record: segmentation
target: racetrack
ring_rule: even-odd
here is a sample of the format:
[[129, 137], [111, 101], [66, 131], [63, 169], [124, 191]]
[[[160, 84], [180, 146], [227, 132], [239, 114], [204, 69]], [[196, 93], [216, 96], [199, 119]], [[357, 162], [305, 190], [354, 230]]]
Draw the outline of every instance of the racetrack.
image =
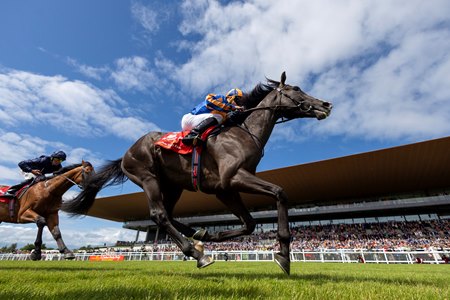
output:
[[424, 265], [359, 264], [325, 263], [292, 263], [290, 276], [285, 275], [274, 262], [218, 262], [204, 269], [197, 269], [195, 261], [161, 262], [150, 261], [142, 262], [129, 261], [115, 262], [59, 261], [0, 261], [0, 299], [160, 299], [450, 299], [450, 265]]

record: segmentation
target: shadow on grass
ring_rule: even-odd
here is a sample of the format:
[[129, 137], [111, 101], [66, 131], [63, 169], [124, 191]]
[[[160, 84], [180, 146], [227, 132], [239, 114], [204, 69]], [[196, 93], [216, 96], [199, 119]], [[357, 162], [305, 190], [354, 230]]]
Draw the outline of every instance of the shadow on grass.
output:
[[[323, 285], [331, 283], [339, 284], [341, 283], [348, 284], [366, 282], [371, 284], [376, 283], [392, 285], [399, 285], [415, 287], [424, 284], [440, 288], [442, 287], [442, 282], [438, 281], [428, 280], [421, 277], [416, 278], [412, 277], [390, 276], [387, 274], [345, 274], [341, 271], [334, 274], [325, 274], [323, 270], [302, 275], [300, 270], [296, 270], [297, 274], [293, 274], [289, 276], [285, 275], [281, 270], [274, 269], [269, 271], [259, 272], [240, 270], [238, 267], [230, 269], [210, 267], [206, 269], [197, 269], [192, 261], [192, 269], [187, 270], [183, 267], [182, 269], [173, 268], [174, 265], [166, 264], [167, 268], [152, 268], [151, 264], [135, 264], [122, 269], [120, 265], [108, 267], [108, 265], [96, 264], [81, 266], [67, 264], [63, 266], [39, 264], [35, 266], [31, 265], [27, 266], [0, 266], [0, 271], [4, 270], [22, 272], [39, 272], [41, 275], [50, 272], [68, 272], [75, 271], [83, 273], [83, 277], [93, 271], [101, 271], [103, 279], [132, 275], [144, 278], [153, 277], [157, 280], [160, 278], [177, 277], [177, 279], [185, 282], [194, 281], [197, 283], [203, 281], [213, 283], [218, 286], [218, 294], [222, 297], [224, 292], [229, 291], [229, 287], [221, 288], [221, 284], [226, 284], [228, 280], [237, 278], [240, 282], [271, 281], [277, 281], [295, 284], [302, 282], [314, 285]], [[187, 295], [192, 292], [199, 293], [198, 283], [196, 288], [185, 287], [183, 284], [173, 291], [162, 290], [155, 286], [158, 296], [162, 297], [168, 293], [170, 297], [176, 295], [180, 296]], [[242, 291], [255, 298], [263, 296], [257, 288], [243, 287]], [[143, 294], [148, 295], [146, 290], [141, 287], [134, 287], [129, 290], [139, 294], [139, 298]], [[232, 292], [235, 293], [241, 293], [241, 288]], [[173, 282], [169, 282], [166, 284], [173, 284]], [[215, 293], [215, 291], [210, 291], [210, 293]], [[89, 279], [88, 275], [85, 279]]]
[[197, 299], [264, 299], [269, 299], [270, 295], [259, 290], [257, 286], [237, 288], [232, 289], [228, 287], [216, 287], [212, 289], [203, 289], [196, 286], [169, 286], [165, 289], [160, 286], [149, 286], [145, 288], [141, 287], [127, 287], [123, 286], [117, 287], [95, 287], [88, 286], [81, 289], [68, 291], [62, 290], [55, 293], [39, 293], [39, 298], [36, 293], [32, 294], [26, 291], [12, 291], [0, 292], [1, 299], [34, 299], [33, 297], [43, 299], [94, 299], [98, 300], [107, 299]]
[[45, 266], [38, 266], [34, 267], [30, 266], [19, 266], [15, 267], [11, 266], [0, 266], [0, 271], [6, 270], [15, 271], [43, 271], [41, 272], [52, 271], [62, 272], [71, 271], [94, 271], [96, 270], [115, 271], [119, 270], [116, 268], [108, 268], [100, 267], [102, 268], [88, 267], [67, 267]]
[[332, 283], [343, 283], [348, 284], [365, 282], [370, 283], [376, 283], [394, 285], [402, 285], [414, 287], [425, 284], [429, 286], [431, 285], [439, 288], [442, 287], [442, 282], [432, 281], [426, 281], [425, 283], [423, 278], [415, 278], [407, 277], [403, 278], [399, 277], [388, 277], [388, 275], [382, 277], [375, 274], [369, 276], [347, 275], [340, 274], [332, 275], [320, 273], [316, 274], [293, 274], [289, 276], [282, 273], [278, 274], [262, 274], [248, 273], [236, 271], [231, 273], [229, 272], [225, 273], [218, 271], [211, 271], [208, 273], [184, 274], [184, 276], [199, 280], [217, 281], [221, 279], [224, 280], [231, 277], [235, 277], [242, 281], [250, 281], [259, 280], [264, 281], [271, 280], [292, 281], [293, 284], [301, 281], [306, 282], [310, 282], [315, 285], [322, 285]]

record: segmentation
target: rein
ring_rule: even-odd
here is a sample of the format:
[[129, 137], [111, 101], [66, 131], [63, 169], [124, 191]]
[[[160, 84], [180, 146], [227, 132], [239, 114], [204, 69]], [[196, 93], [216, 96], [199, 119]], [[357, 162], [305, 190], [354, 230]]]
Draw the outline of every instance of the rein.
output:
[[79, 184], [78, 184], [74, 181], [66, 176], [62, 174], [60, 176], [64, 177], [64, 178], [75, 185], [82, 190], [83, 190], [83, 186]]
[[[300, 102], [294, 99], [290, 96], [288, 94], [284, 93], [282, 88], [277, 87], [276, 89], [280, 96], [285, 96], [293, 102], [295, 106], [282, 105], [278, 105], [262, 107], [258, 107], [247, 109], [244, 110], [243, 113], [251, 112], [259, 110], [271, 110], [276, 111], [280, 109], [297, 109], [305, 113], [309, 112], [312, 108], [310, 104], [307, 109], [302, 109], [302, 104], [306, 101], [300, 101]], [[284, 119], [283, 116], [281, 121], [276, 121], [275, 124], [278, 124], [286, 122], [292, 119]], [[281, 101], [281, 97], [280, 98], [280, 103]]]
[[[288, 95], [284, 93], [282, 88], [277, 87], [276, 89], [281, 97], [280, 98], [280, 103], [282, 95], [291, 100], [296, 106], [278, 105], [261, 107], [257, 107], [243, 110], [243, 113], [251, 112], [261, 110], [272, 110], [276, 111], [282, 108], [287, 109], [298, 109], [307, 112], [313, 107], [309, 106], [307, 110], [302, 110], [301, 105], [305, 102], [303, 101], [299, 102], [294, 99]], [[244, 120], [242, 125], [237, 126], [249, 134], [252, 138], [256, 146], [260, 149], [262, 158], [264, 155], [264, 148], [261, 146], [262, 144], [261, 140], [255, 135], [251, 133]], [[283, 116], [281, 121], [276, 121], [275, 124], [280, 124], [288, 121], [292, 119], [283, 119]]]
[[[63, 174], [58, 175], [61, 176], [67, 180], [68, 181], [72, 183], [82, 190], [85, 188], [80, 184], [77, 183], [73, 180]], [[84, 179], [84, 172], [85, 174], [84, 168], [82, 165], [82, 175]]]

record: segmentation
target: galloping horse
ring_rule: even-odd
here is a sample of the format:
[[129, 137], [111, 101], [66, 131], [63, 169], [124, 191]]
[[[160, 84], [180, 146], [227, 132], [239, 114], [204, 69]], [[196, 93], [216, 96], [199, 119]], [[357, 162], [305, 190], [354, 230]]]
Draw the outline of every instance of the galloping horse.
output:
[[45, 224], [56, 241], [60, 253], [64, 254], [64, 259], [74, 259], [75, 257], [71, 250], [68, 249], [63, 241], [59, 227], [59, 219], [58, 212], [61, 206], [63, 194], [71, 187], [76, 184], [80, 187], [84, 186], [84, 181], [95, 171], [89, 162], [83, 162], [80, 164], [76, 164], [64, 167], [54, 173], [54, 177], [45, 181], [41, 181], [30, 187], [15, 203], [14, 213], [12, 218], [8, 210], [8, 204], [0, 203], [0, 222], [19, 223], [36, 223], [38, 228], [37, 236], [34, 244], [35, 248], [31, 255], [32, 260], [41, 260], [42, 235]]
[[202, 268], [214, 262], [211, 258], [195, 248], [186, 237], [192, 237], [197, 240], [220, 242], [231, 238], [250, 234], [254, 231], [256, 224], [240, 197], [240, 192], [267, 195], [276, 200], [278, 212], [278, 230], [277, 239], [280, 244], [280, 252], [275, 254], [275, 260], [286, 274], [290, 274], [290, 233], [288, 219], [288, 198], [282, 188], [255, 176], [256, 168], [262, 157], [263, 149], [275, 125], [280, 118], [294, 119], [304, 117], [323, 119], [330, 114], [332, 107], [330, 103], [319, 100], [306, 94], [298, 87], [285, 84], [286, 76], [283, 71], [280, 82], [268, 79], [267, 84], [259, 84], [237, 104], [246, 106], [245, 120], [238, 126], [225, 127], [220, 134], [209, 138], [202, 155], [202, 175], [201, 192], [215, 194], [217, 198], [227, 206], [229, 210], [241, 220], [243, 225], [240, 229], [212, 233], [202, 230], [197, 231], [173, 219], [172, 212], [183, 190], [194, 190], [191, 180], [191, 170], [192, 156], [182, 155], [155, 146], [155, 142], [159, 140], [164, 133], [158, 132], [151, 132], [142, 137], [125, 153], [124, 157], [108, 163], [98, 172], [90, 178], [85, 189], [74, 199], [63, 204], [62, 210], [72, 214], [85, 214], [92, 205], [98, 192], [106, 186], [123, 183], [128, 178], [143, 189], [148, 199], [151, 219], [159, 226], [165, 230], [186, 256], [194, 257], [197, 261], [197, 267]]

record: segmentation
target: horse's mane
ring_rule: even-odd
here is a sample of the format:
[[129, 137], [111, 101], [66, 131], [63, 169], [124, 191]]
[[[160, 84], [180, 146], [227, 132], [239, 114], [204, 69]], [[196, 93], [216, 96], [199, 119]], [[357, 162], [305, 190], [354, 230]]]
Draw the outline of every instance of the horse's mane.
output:
[[[247, 109], [250, 109], [255, 107], [272, 91], [279, 85], [279, 82], [266, 78], [267, 82], [266, 84], [260, 83], [255, 86], [252, 91], [248, 93], [244, 93], [242, 98], [238, 100], [238, 105], [243, 106]], [[250, 112], [246, 112], [241, 114], [237, 117], [235, 119], [230, 125], [236, 124], [240, 124], [245, 121], [246, 117], [250, 114]]]
[[[54, 172], [55, 175], [59, 175], [67, 172], [74, 169], [79, 167], [83, 165], [80, 163], [77, 164], [74, 164], [63, 167], [60, 169]], [[84, 162], [86, 163], [90, 166], [93, 166], [88, 162]]]
[[248, 93], [244, 93], [243, 97], [240, 99], [238, 104], [242, 106], [245, 106], [245, 108], [253, 108], [257, 106], [274, 88], [274, 87], [271, 82], [271, 80], [268, 80], [268, 84], [258, 83], [253, 89], [253, 90]]

